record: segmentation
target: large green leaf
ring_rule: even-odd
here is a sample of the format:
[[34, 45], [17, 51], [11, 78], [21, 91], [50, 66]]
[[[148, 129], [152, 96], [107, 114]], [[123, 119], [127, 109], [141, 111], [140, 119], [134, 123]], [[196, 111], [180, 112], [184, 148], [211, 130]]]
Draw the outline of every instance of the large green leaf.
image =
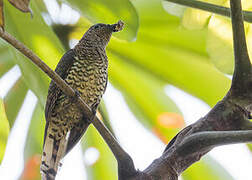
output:
[[[37, 6], [35, 1], [31, 1], [31, 8], [35, 16], [31, 19], [29, 14], [25, 14], [17, 10], [7, 2], [5, 6], [6, 29], [9, 33], [13, 34], [15, 37], [26, 45], [48, 64], [51, 68], [55, 68], [56, 65], [60, 58], [63, 53], [63, 49], [61, 44], [56, 36], [48, 25], [46, 25], [43, 19]], [[18, 52], [12, 48], [11, 49], [14, 56], [13, 61], [18, 64], [21, 69], [27, 87], [31, 89], [35, 93], [39, 99], [40, 103], [44, 105], [45, 101], [49, 82], [49, 78], [31, 62]]]
[[12, 61], [12, 57], [10, 56], [9, 51], [7, 44], [8, 43], [6, 43], [2, 41], [0, 41], [0, 77], [4, 74], [14, 66], [14, 62]]
[[164, 91], [164, 83], [150, 74], [139, 68], [127, 62], [127, 59], [123, 59], [123, 57], [117, 56], [109, 51], [108, 55], [110, 58], [110, 67], [109, 71], [110, 79], [113, 85], [120, 89], [124, 96], [130, 108], [138, 118], [138, 120], [146, 126], [157, 134], [161, 134], [167, 138], [166, 142], [172, 138], [178, 130], [178, 128], [182, 128], [184, 124], [183, 119], [177, 107], [169, 97], [167, 97]]
[[[134, 2], [139, 13], [140, 21], [140, 28], [137, 41], [133, 43], [123, 42], [113, 39], [108, 48], [112, 52], [117, 54], [133, 64], [142, 68], [168, 83], [172, 84], [200, 98], [212, 106], [226, 94], [230, 84], [230, 80], [221, 73], [210, 63], [205, 50], [199, 48], [199, 50], [192, 49], [190, 46], [200, 46], [206, 42], [192, 37], [198, 37], [192, 31], [179, 31], [179, 18], [170, 15], [163, 10], [162, 6], [155, 1], [148, 1], [148, 2], [139, 0], [139, 1]], [[198, 31], [199, 37], [202, 37], [206, 39], [206, 33]], [[161, 43], [159, 34], [163, 34], [165, 42]], [[151, 6], [153, 12], [155, 12], [155, 16], [150, 16], [149, 12]], [[151, 38], [145, 34], [150, 29]], [[187, 37], [187, 36], [190, 32], [193, 34]], [[184, 39], [177, 38], [179, 37], [185, 37]], [[156, 24], [157, 20], [160, 24]], [[167, 28], [167, 32], [163, 31]]]
[[[188, 29], [201, 29], [207, 27], [208, 31], [207, 42], [207, 50], [211, 60], [217, 69], [224, 73], [228, 74], [232, 74], [234, 67], [233, 44], [232, 30], [230, 18], [225, 17], [218, 15], [213, 15], [211, 13], [201, 10], [191, 8], [187, 8], [184, 13], [182, 20], [182, 25]], [[245, 23], [247, 40], [249, 52], [250, 57], [252, 54], [252, 41], [250, 40], [252, 35], [251, 24]], [[219, 5], [225, 6], [229, 6], [229, 0], [203, 0], [203, 1], [214, 4]], [[242, 0], [243, 10], [252, 10], [252, 2], [250, 1]]]
[[117, 164], [115, 159], [112, 153], [109, 148], [104, 141], [95, 128], [91, 125], [88, 129], [87, 131], [82, 139], [82, 144], [83, 152], [85, 153], [88, 148], [94, 148], [98, 151], [99, 155], [98, 159], [94, 162], [90, 164], [85, 163], [85, 164], [87, 171], [87, 175], [89, 180], [106, 179], [110, 180], [114, 180], [118, 179], [117, 176]]
[[234, 178], [217, 162], [209, 156], [205, 156], [205, 157], [200, 160], [200, 161], [195, 163], [191, 166], [184, 172], [183, 172], [182, 176], [184, 180], [203, 180], [201, 179], [208, 180], [234, 180]]
[[111, 0], [84, 0], [86, 1], [78, 0], [67, 0], [71, 6], [74, 6], [81, 11], [81, 14], [86, 17], [93, 23], [108, 23], [112, 24], [118, 22], [116, 21], [120, 20], [124, 21], [125, 25], [124, 29], [121, 33], [115, 34], [115, 36], [125, 40], [132, 41], [136, 39], [139, 24], [138, 20], [138, 16], [136, 11], [134, 7], [129, 0], [115, 0], [117, 1]]
[[1, 146], [0, 151], [0, 164], [4, 156], [6, 146], [8, 138], [9, 132], [9, 124], [6, 114], [4, 106], [2, 99], [0, 99], [0, 148]]

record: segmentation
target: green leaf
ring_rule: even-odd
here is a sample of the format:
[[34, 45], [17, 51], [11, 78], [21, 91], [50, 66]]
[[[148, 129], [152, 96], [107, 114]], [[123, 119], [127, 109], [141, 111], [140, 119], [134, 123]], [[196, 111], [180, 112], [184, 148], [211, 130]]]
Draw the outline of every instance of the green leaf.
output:
[[127, 63], [127, 59], [124, 59], [124, 57], [117, 56], [109, 51], [108, 55], [110, 58], [110, 68], [109, 70], [110, 80], [123, 94], [130, 108], [138, 118], [146, 127], [150, 129], [155, 133], [160, 136], [161, 135], [166, 137], [166, 140], [162, 139], [167, 142], [177, 133], [178, 129], [183, 127], [184, 123], [183, 117], [180, 115], [180, 111], [171, 99], [165, 94], [164, 89], [164, 82], [157, 79], [151, 74], [129, 63]]
[[87, 172], [87, 179], [91, 180], [102, 179], [114, 180], [118, 179], [117, 176], [117, 164], [115, 159], [112, 153], [109, 148], [104, 141], [95, 128], [91, 125], [88, 129], [83, 138], [82, 139], [82, 148], [84, 153], [86, 153], [86, 150], [91, 147], [92, 148], [97, 148], [95, 149], [99, 152], [99, 156], [98, 158], [93, 164], [89, 164], [85, 163], [86, 168]]
[[[230, 18], [225, 17], [218, 15], [213, 15], [211, 13], [201, 10], [191, 8], [187, 8], [184, 13], [182, 20], [182, 25], [188, 29], [201, 29], [205, 27], [209, 28], [208, 29], [207, 44], [207, 51], [209, 55], [212, 62], [218, 70], [224, 73], [229, 74], [233, 74], [234, 65], [233, 46], [232, 31]], [[245, 23], [248, 48], [250, 57], [252, 54], [252, 41], [250, 40], [252, 35], [251, 24]], [[229, 0], [203, 0], [203, 1], [214, 4], [229, 7]], [[243, 10], [248, 10], [252, 9], [252, 5], [251, 1], [243, 1]]]
[[213, 63], [220, 71], [228, 74], [232, 74], [233, 73], [234, 65], [233, 45], [232, 34], [231, 24], [230, 20], [224, 17], [216, 15], [216, 17], [212, 17], [210, 21], [209, 20], [208, 30], [209, 28], [207, 47], [209, 54]]
[[4, 100], [6, 111], [7, 116], [10, 124], [10, 127], [12, 127], [20, 109], [22, 105], [26, 94], [28, 90], [28, 89], [25, 84], [24, 81], [23, 77], [20, 77], [16, 82], [8, 93], [5, 97]]
[[204, 156], [204, 158], [200, 160], [201, 161], [195, 163], [191, 166], [185, 171], [182, 173], [183, 180], [203, 180], [201, 179], [208, 180], [234, 180], [234, 178], [216, 161], [209, 156]]
[[[25, 14], [16, 10], [15, 8], [8, 3], [7, 2], [5, 6], [6, 22], [6, 29], [9, 33], [13, 34], [16, 38], [22, 42], [32, 50], [49, 66], [54, 69], [56, 65], [63, 53], [63, 49], [61, 43], [48, 25], [46, 25], [43, 19], [37, 6], [35, 1], [32, 1], [30, 6], [33, 11], [35, 16], [31, 19], [29, 14]], [[35, 93], [38, 98], [40, 103], [44, 105], [47, 93], [47, 89], [49, 84], [49, 78], [37, 67], [29, 60], [21, 54], [12, 48], [11, 47], [11, 51], [15, 58], [13, 58], [14, 62], [18, 64], [21, 69], [26, 85]]]
[[15, 63], [14, 63], [12, 59], [14, 57], [10, 56], [9, 48], [7, 44], [8, 43], [6, 43], [2, 41], [0, 41], [0, 78], [3, 75], [13, 67]]
[[70, 6], [74, 6], [81, 11], [81, 14], [86, 17], [93, 23], [106, 23], [113, 24], [117, 22], [119, 21], [117, 20], [122, 20], [125, 24], [124, 30], [122, 32], [114, 34], [116, 37], [127, 40], [128, 41], [132, 41], [136, 39], [139, 24], [138, 19], [138, 15], [134, 7], [129, 0], [115, 0], [117, 1], [111, 0], [84, 0], [86, 1], [78, 0], [66, 0], [69, 2]]
[[0, 163], [2, 162], [4, 155], [7, 142], [10, 129], [7, 117], [5, 111], [4, 105], [2, 99], [0, 99], [0, 148], [1, 146], [0, 151]]
[[[234, 66], [233, 44], [233, 41], [232, 28], [230, 20], [224, 17], [216, 15], [216, 16], [212, 17], [210, 21], [209, 20], [208, 30], [208, 34], [207, 49], [214, 65], [222, 72], [228, 74], [233, 74]], [[250, 58], [252, 55], [252, 43], [251, 39], [252, 35], [252, 24], [246, 23], [245, 22], [246, 37], [247, 41], [248, 51]]]

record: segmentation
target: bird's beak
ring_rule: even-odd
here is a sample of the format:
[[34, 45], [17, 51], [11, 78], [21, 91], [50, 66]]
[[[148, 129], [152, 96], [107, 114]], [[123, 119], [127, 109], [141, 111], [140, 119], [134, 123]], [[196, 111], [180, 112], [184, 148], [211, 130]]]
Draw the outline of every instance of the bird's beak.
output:
[[113, 32], [117, 32], [122, 30], [124, 26], [124, 25], [123, 21], [119, 20], [116, 24], [113, 24], [109, 26], [111, 27]]

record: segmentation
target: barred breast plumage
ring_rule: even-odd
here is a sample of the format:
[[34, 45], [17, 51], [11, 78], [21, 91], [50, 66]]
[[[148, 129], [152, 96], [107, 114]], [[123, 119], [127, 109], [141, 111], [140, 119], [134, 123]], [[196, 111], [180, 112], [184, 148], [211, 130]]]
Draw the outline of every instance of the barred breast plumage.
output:
[[[78, 92], [85, 102], [91, 109], [94, 115], [107, 85], [107, 73], [108, 63], [105, 48], [109, 41], [112, 33], [118, 31], [122, 28], [123, 24], [120, 21], [116, 24], [111, 25], [101, 24], [97, 24], [89, 28], [77, 45], [64, 54], [57, 66], [55, 71], [74, 89]], [[91, 121], [94, 116], [91, 117], [85, 117], [78, 105], [74, 100], [74, 99], [67, 96], [59, 89], [53, 81], [52, 81], [49, 88], [45, 111], [46, 123], [42, 161], [41, 167], [42, 177], [43, 180], [50, 180], [55, 178], [60, 160], [64, 155], [68, 153], [79, 140], [86, 130]]]

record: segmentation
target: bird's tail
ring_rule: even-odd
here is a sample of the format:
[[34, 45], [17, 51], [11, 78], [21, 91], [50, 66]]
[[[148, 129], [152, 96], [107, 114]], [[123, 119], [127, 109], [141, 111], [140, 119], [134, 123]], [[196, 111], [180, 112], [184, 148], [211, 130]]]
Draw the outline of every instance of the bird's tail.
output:
[[66, 143], [66, 136], [63, 136], [61, 139], [57, 140], [53, 137], [50, 130], [51, 128], [49, 123], [47, 122], [45, 131], [44, 144], [43, 150], [42, 159], [40, 170], [41, 172], [42, 180], [54, 180], [57, 173], [58, 168], [60, 164], [60, 161], [63, 157], [65, 153], [67, 141]]

